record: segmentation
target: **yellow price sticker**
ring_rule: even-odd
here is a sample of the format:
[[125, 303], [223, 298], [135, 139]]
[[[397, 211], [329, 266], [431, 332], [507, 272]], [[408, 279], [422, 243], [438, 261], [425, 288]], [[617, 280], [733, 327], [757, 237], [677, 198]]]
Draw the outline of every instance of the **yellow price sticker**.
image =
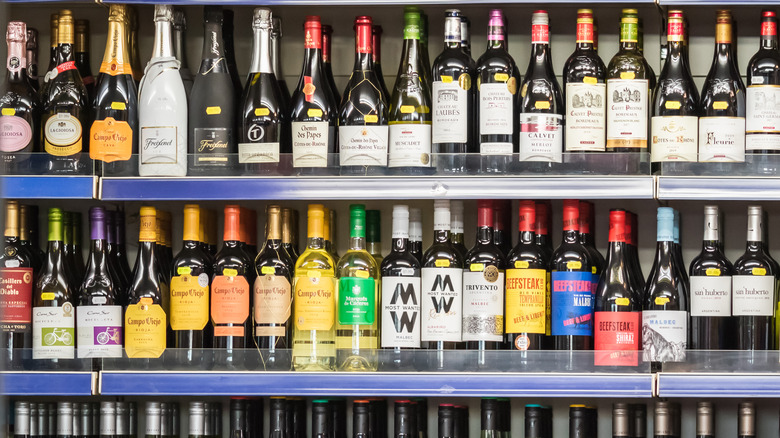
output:
[[212, 106], [206, 108], [206, 114], [209, 115], [217, 115], [221, 114], [221, 107], [219, 106]]
[[579, 261], [568, 261], [566, 265], [567, 269], [573, 270], [576, 269], [581, 269], [582, 267], [582, 263]]
[[402, 105], [400, 108], [400, 112], [404, 114], [408, 114], [416, 112], [415, 111], [415, 107], [412, 105]]
[[474, 263], [470, 265], [470, 271], [475, 272], [480, 272], [484, 270], [484, 264], [480, 263]]
[[275, 275], [276, 271], [275, 267], [271, 266], [263, 266], [261, 269], [261, 274], [266, 275]]
[[538, 109], [549, 109], [550, 107], [550, 102], [548, 101], [539, 101], [535, 102], [535, 108]]
[[186, 266], [182, 266], [177, 268], [177, 274], [180, 275], [187, 275], [191, 274], [191, 267]]
[[41, 299], [45, 301], [49, 300], [53, 300], [56, 298], [55, 293], [49, 292], [44, 292], [42, 293], [41, 294]]
[[497, 81], [504, 82], [508, 81], [509, 77], [509, 75], [505, 73], [495, 73], [494, 78]]
[[629, 72], [621, 72], [620, 75], [620, 79], [627, 80], [631, 80], [635, 79], [635, 72], [631, 71], [627, 71]]
[[364, 270], [360, 270], [355, 272], [355, 277], [365, 279], [369, 278], [369, 272]]
[[267, 108], [263, 108], [265, 107], [261, 108], [256, 108], [254, 112], [255, 116], [267, 116], [270, 114], [270, 110]]
[[717, 101], [713, 103], [713, 109], [718, 110], [724, 110], [728, 109], [729, 105], [728, 102], [724, 101]]
[[14, 116], [16, 112], [14, 108], [3, 108], [0, 114], [3, 116]]
[[226, 276], [230, 277], [234, 277], [238, 275], [238, 271], [235, 269], [228, 268], [223, 270], [223, 275]]
[[707, 268], [705, 274], [706, 272], [706, 276], [719, 276], [721, 275], [721, 271], [720, 268]]
[[364, 115], [364, 121], [367, 123], [377, 123], [378, 121], [378, 116], [374, 114]]
[[442, 75], [441, 77], [441, 81], [444, 83], [449, 83], [453, 82], [453, 77], [448, 75]]
[[668, 109], [675, 110], [680, 109], [682, 105], [681, 102], [677, 101], [667, 101], [665, 104], [665, 108]]
[[592, 274], [596, 274], [597, 270], [597, 267], [595, 266], [594, 265], [591, 269]]
[[586, 76], [583, 79], [583, 83], [591, 85], [599, 83], [596, 77]]
[[656, 305], [664, 305], [670, 301], [668, 297], [656, 297], [654, 301]]
[[437, 259], [435, 262], [435, 266], [438, 267], [449, 267], [450, 265], [450, 261], [446, 259]]
[[529, 262], [527, 261], [515, 261], [514, 266], [515, 268], [520, 269], [527, 269], [529, 266]]
[[323, 111], [321, 109], [311, 108], [307, 110], [307, 116], [310, 117], [322, 117], [323, 113]]
[[621, 306], [629, 306], [630, 304], [630, 299], [626, 297], [620, 297], [615, 299], [615, 304]]
[[320, 271], [318, 270], [313, 270], [311, 269], [307, 271], [307, 276], [310, 278], [320, 278], [322, 275]]
[[126, 104], [123, 102], [112, 102], [111, 105], [111, 109], [116, 110], [126, 110]]
[[757, 267], [752, 269], [752, 275], [757, 276], [762, 276], [766, 275], [767, 271], [765, 268], [764, 268]]

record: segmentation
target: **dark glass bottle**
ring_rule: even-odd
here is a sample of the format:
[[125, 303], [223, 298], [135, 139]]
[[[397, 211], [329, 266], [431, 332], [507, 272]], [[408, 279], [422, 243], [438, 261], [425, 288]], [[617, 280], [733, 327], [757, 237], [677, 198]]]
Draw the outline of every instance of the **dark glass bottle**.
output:
[[[480, 404], [480, 415], [481, 419], [480, 432], [480, 438], [497, 438], [502, 436], [503, 434], [501, 430], [502, 426], [501, 422], [501, 418], [498, 399], [491, 399], [482, 398]], [[534, 437], [534, 435], [530, 433], [529, 437]], [[465, 435], [468, 436], [467, 432]]]
[[455, 438], [456, 420], [454, 406], [451, 404], [440, 404], [438, 407], [438, 438]]
[[82, 224], [80, 212], [68, 212], [63, 223], [63, 227], [67, 226], [68, 221], [70, 221], [70, 233], [64, 229], [64, 233], [66, 248], [65, 246], [66, 253], [71, 257], [75, 270], [78, 283], [74, 289], [77, 291], [85, 271], [85, 263], [83, 258], [82, 243]]
[[186, 39], [187, 22], [184, 10], [180, 8], [175, 8], [173, 18], [173, 36], [172, 40], [173, 44], [173, 49], [175, 57], [180, 63], [179, 73], [185, 89], [186, 95], [191, 97], [191, 92], [193, 85], [193, 75], [189, 67], [186, 46], [187, 37]]
[[95, 102], [96, 92], [96, 81], [91, 71], [90, 62], [90, 24], [88, 20], [79, 19], [75, 21], [75, 63], [84, 85], [86, 89], [89, 103]]
[[414, 403], [409, 400], [397, 400], [394, 404], [394, 438], [421, 438], [418, 428], [416, 407]]
[[249, 401], [242, 399], [232, 398], [230, 401], [230, 417], [229, 438], [250, 438], [247, 414], [246, 409]]
[[418, 208], [410, 208], [409, 225], [409, 237], [410, 253], [422, 264], [423, 249], [422, 244], [422, 211]]
[[586, 201], [580, 201], [579, 207], [580, 211], [579, 224], [579, 237], [580, 241], [586, 248], [592, 260], [593, 266], [592, 270], [593, 276], [593, 290], [595, 291], [601, 275], [605, 268], [605, 258], [598, 250], [595, 243], [594, 222], [594, 207], [593, 203]]
[[535, 236], [535, 244], [540, 247], [544, 254], [548, 263], [551, 260], [553, 251], [552, 240], [553, 240], [549, 233], [552, 226], [552, 222], [551, 201], [538, 201], [535, 203], [536, 211]]
[[[759, 51], [750, 59], [747, 67], [746, 114], [746, 137], [745, 144], [747, 153], [762, 154], [775, 154], [780, 152], [780, 135], [776, 135], [780, 128], [780, 113], [769, 102], [778, 99], [780, 87], [780, 51], [778, 47], [777, 25], [778, 20], [775, 10], [766, 10], [762, 10], [761, 26], [761, 39]], [[771, 169], [776, 171], [776, 164]]]
[[272, 68], [282, 93], [282, 98], [286, 107], [290, 107], [291, 98], [291, 94], [282, 71], [281, 66], [280, 41], [282, 37], [282, 21], [280, 17], [273, 17], [272, 23], [271, 44]]
[[130, 268], [127, 253], [125, 242], [125, 219], [123, 210], [118, 210], [115, 214], [116, 240], [115, 251], [111, 251], [119, 262], [120, 267], [125, 273], [125, 278], [129, 279], [132, 278], [132, 272]]
[[38, 207], [31, 205], [19, 205], [19, 238], [20, 244], [27, 252], [30, 256], [33, 270], [37, 273], [42, 265], [45, 258], [45, 254], [38, 244]]
[[368, 400], [353, 400], [352, 411], [353, 424], [352, 431], [352, 438], [373, 438], [373, 432], [371, 429], [369, 402]]
[[40, 87], [38, 72], [38, 41], [39, 35], [37, 29], [28, 26], [26, 34], [27, 39], [26, 46], [26, 75], [32, 88], [36, 93], [39, 91]]
[[552, 432], [551, 428], [548, 428], [548, 413], [549, 409], [539, 405], [526, 405], [524, 410], [525, 416], [524, 427], [525, 437], [530, 438], [551, 438]]
[[630, 272], [631, 274], [630, 279], [635, 285], [636, 290], [644, 291], [645, 287], [645, 279], [638, 256], [638, 235], [637, 216], [634, 212], [626, 211], [626, 232], [627, 254], [629, 263], [631, 267]]
[[597, 435], [596, 419], [597, 415], [594, 408], [583, 405], [570, 405], [569, 412], [569, 438], [583, 438], [595, 436]]
[[[276, 396], [270, 398], [269, 409], [269, 421], [268, 438], [292, 438], [291, 424], [288, 424], [288, 418], [292, 420], [293, 403], [287, 400], [283, 397]], [[254, 432], [254, 437], [259, 438], [262, 436], [262, 430]]]
[[310, 438], [334, 438], [331, 433], [332, 429], [332, 416], [330, 407], [327, 400], [320, 399], [318, 400], [313, 400], [311, 407], [312, 412], [311, 433]]
[[43, 79], [43, 83], [40, 90], [40, 96], [41, 98], [46, 95], [50, 80], [52, 77], [52, 71], [57, 67], [57, 59], [58, 31], [59, 13], [54, 13], [50, 15], [50, 36], [49, 63]]
[[383, 71], [381, 65], [381, 37], [383, 30], [381, 25], [372, 25], [372, 54], [374, 71], [385, 99], [390, 99], [390, 94], [385, 82]]
[[224, 47], [224, 51], [225, 59], [236, 96], [242, 96], [242, 88], [236, 62], [234, 46], [234, 40], [233, 36], [234, 32], [234, 14], [232, 10], [228, 9], [223, 9], [223, 21], [222, 28]]
[[132, 67], [134, 80], [138, 89], [139, 84], [144, 75], [144, 69], [140, 61], [140, 46], [138, 42], [139, 21], [136, 7], [132, 5], [128, 5], [128, 26], [129, 30], [128, 37], [128, 45], [130, 49], [130, 63]]
[[298, 233], [294, 226], [294, 210], [287, 208], [282, 208], [282, 245], [293, 264], [297, 261], [299, 254], [293, 242], [293, 235]]
[[366, 249], [374, 258], [379, 266], [383, 260], [381, 238], [381, 210], [366, 210]]
[[494, 216], [494, 220], [493, 229], [494, 227], [493, 240], [505, 257], [513, 249], [512, 236], [510, 230], [512, 222], [511, 209], [511, 200], [494, 200], [493, 204]]
[[116, 216], [116, 212], [108, 209], [105, 213], [106, 239], [106, 251], [108, 259], [109, 270], [112, 280], [115, 286], [117, 303], [120, 305], [124, 305], [125, 294], [130, 281], [120, 266], [120, 263], [116, 256], [116, 228], [115, 224]]
[[[462, 258], [464, 258], [469, 249], [465, 246], [464, 229], [464, 205], [463, 201], [457, 200], [452, 200], [450, 203], [451, 217], [451, 228], [450, 232], [451, 242]], [[494, 229], [494, 240], [495, 238], [495, 227]]]
[[341, 101], [342, 94], [336, 85], [332, 69], [331, 57], [332, 53], [333, 28], [329, 25], [323, 23], [322, 28], [322, 53], [323, 71], [327, 80], [327, 84], [330, 89], [332, 94], [337, 102]]

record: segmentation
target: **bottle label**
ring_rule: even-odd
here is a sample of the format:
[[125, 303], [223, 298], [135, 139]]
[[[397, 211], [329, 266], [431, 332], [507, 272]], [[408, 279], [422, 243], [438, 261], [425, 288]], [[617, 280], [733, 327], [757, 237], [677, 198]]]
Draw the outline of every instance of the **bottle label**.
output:
[[434, 81], [432, 85], [433, 115], [432, 122], [432, 132], [433, 138], [432, 143], [467, 143], [469, 119], [468, 108], [469, 93], [466, 85], [470, 88], [471, 82], [469, 75], [465, 72], [457, 82], [451, 79], [447, 82], [441, 81]]
[[549, 44], [549, 25], [545, 24], [532, 24], [532, 44]]
[[[132, 66], [120, 57], [119, 59], [114, 58], [107, 62], [102, 62], [99, 69], [99, 73], [104, 73], [112, 76], [125, 75], [133, 76]], [[116, 55], [120, 54], [119, 52], [115, 52]]]
[[543, 269], [507, 269], [506, 274], [506, 333], [527, 333], [544, 334], [546, 330], [546, 320], [545, 316], [547, 300], [547, 272]]
[[485, 155], [512, 155], [513, 151], [513, 143], [493, 142], [482, 142], [480, 145], [480, 154]]
[[269, 118], [270, 114], [270, 109], [263, 107], [255, 108], [248, 119], [244, 120], [244, 126], [246, 126], [243, 137], [244, 142], [238, 144], [238, 157], [239, 163], [279, 163], [280, 148], [279, 137], [280, 125]]
[[[22, 150], [29, 144], [32, 139], [32, 130], [30, 124], [24, 118], [13, 115], [2, 115], [0, 118], [0, 152], [14, 152]], [[7, 110], [3, 108], [3, 113]]]
[[331, 277], [296, 277], [294, 284], [295, 294], [293, 301], [295, 326], [297, 330], [332, 330], [335, 320], [335, 279]]
[[[177, 151], [179, 147], [178, 140], [178, 128], [175, 126], [151, 126], [141, 128], [140, 143], [140, 160], [142, 164], [177, 164]], [[181, 148], [185, 147], [182, 144]]]
[[498, 83], [482, 83], [479, 88], [479, 131], [480, 135], [512, 135], [514, 124], [514, 93], [510, 92], [508, 82], [502, 82]]
[[651, 162], [678, 162], [682, 161], [697, 162], [698, 136], [698, 116], [654, 116], [651, 120], [652, 133], [651, 152]]
[[640, 326], [641, 312], [611, 312], [599, 311], [594, 314], [595, 321], [594, 332], [594, 350], [604, 350], [595, 353], [594, 364], [598, 366], [637, 366], [640, 335]]
[[189, 275], [181, 275], [172, 277], [170, 281], [170, 324], [172, 330], [202, 330], [209, 321], [209, 284], [208, 274], [203, 273], [196, 277]]
[[[249, 304], [250, 298], [249, 285], [245, 276], [241, 275], [231, 276], [219, 275], [214, 277], [211, 288], [211, 317], [214, 323], [214, 336], [245, 336], [243, 324], [249, 316]], [[233, 324], [233, 326], [224, 326], [227, 324]]]
[[77, 330], [77, 358], [121, 358], [123, 343], [122, 336], [122, 307], [117, 305], [103, 306], [91, 306], [78, 306], [76, 310]]
[[106, 162], [121, 161], [125, 161], [130, 159], [132, 152], [132, 148], [133, 134], [132, 129], [128, 123], [123, 121], [117, 121], [113, 118], [109, 117], [103, 120], [97, 120], [93, 122], [90, 134], [90, 158]]
[[607, 125], [607, 148], [630, 148], [647, 149], [648, 107], [648, 79], [607, 79], [607, 100], [608, 104], [607, 117], [609, 121]]
[[463, 270], [459, 268], [442, 268], [424, 267], [422, 271], [422, 291], [423, 295], [421, 308], [423, 317], [421, 335], [421, 341], [436, 341], [461, 342], [462, 338], [463, 278]]
[[69, 113], [58, 113], [47, 119], [44, 129], [44, 150], [51, 155], [58, 156], [69, 156], [82, 152], [82, 127], [80, 121], [75, 117]]
[[292, 122], [292, 141], [293, 167], [315, 167], [320, 168], [327, 167], [330, 141], [330, 132], [328, 122]]
[[431, 124], [408, 124], [402, 123], [390, 125], [389, 130], [389, 167], [430, 167], [431, 142]]
[[605, 109], [606, 95], [606, 84], [602, 83], [566, 83], [566, 108], [565, 145], [566, 151], [605, 151], [606, 117]]
[[194, 166], [226, 166], [228, 163], [228, 158], [229, 146], [232, 140], [232, 130], [228, 128], [193, 128], [194, 137], [193, 142], [195, 148], [194, 153]]
[[644, 310], [642, 314], [642, 334], [644, 354], [643, 358], [645, 362], [677, 362], [684, 361], [687, 347], [688, 325], [688, 311], [658, 310]]
[[[254, 308], [255, 336], [286, 336], [286, 331], [285, 325], [291, 316], [292, 297], [290, 281], [285, 277], [280, 275], [261, 275], [256, 278], [254, 285]], [[263, 326], [266, 324], [275, 324], [275, 326]]]
[[690, 312], [691, 316], [706, 316], [727, 317], [732, 315], [731, 309], [732, 299], [732, 277], [726, 276], [690, 276], [690, 285], [691, 307]]
[[60, 307], [34, 307], [32, 314], [33, 338], [33, 359], [73, 359], [75, 351], [75, 307], [68, 302]]
[[591, 284], [592, 272], [581, 272], [556, 271], [551, 273], [551, 336], [593, 336], [593, 312]]
[[33, 272], [32, 268], [2, 268], [0, 271], [0, 332], [25, 332], [29, 330], [32, 321], [33, 283]]
[[153, 304], [151, 298], [144, 297], [136, 304], [128, 305], [125, 314], [124, 337], [126, 353], [129, 358], [159, 358], [166, 349], [166, 315], [162, 307], [157, 304]]
[[562, 148], [563, 144], [562, 129], [562, 116], [558, 114], [520, 113], [519, 156], [519, 161], [530, 161], [553, 162], [560, 163], [562, 160]]
[[371, 278], [345, 277], [339, 278], [338, 300], [337, 304], [338, 310], [338, 324], [343, 325], [371, 325], [375, 323], [376, 317], [376, 288], [375, 279]]
[[762, 276], [746, 275], [733, 275], [732, 315], [737, 316], [774, 316], [775, 288], [775, 278], [771, 275]]
[[238, 143], [238, 159], [239, 163], [278, 163], [280, 159], [280, 143], [276, 142], [277, 143]]
[[340, 152], [339, 157], [341, 166], [387, 166], [388, 138], [388, 126], [366, 125], [360, 125], [356, 126], [339, 126], [338, 132], [339, 136], [339, 144]]
[[701, 117], [699, 120], [699, 162], [744, 162], [745, 158], [745, 118], [737, 117]]
[[776, 105], [775, 102], [780, 102], [780, 85], [752, 85], [747, 87], [746, 100], [747, 104], [746, 121], [746, 151], [761, 150], [780, 150], [780, 105]]
[[421, 332], [421, 277], [382, 277], [382, 291], [381, 298], [382, 302], [381, 333], [381, 347], [420, 348]]
[[504, 325], [504, 273], [499, 271], [496, 266], [488, 265], [481, 271], [463, 271], [463, 318], [462, 341], [503, 341]]

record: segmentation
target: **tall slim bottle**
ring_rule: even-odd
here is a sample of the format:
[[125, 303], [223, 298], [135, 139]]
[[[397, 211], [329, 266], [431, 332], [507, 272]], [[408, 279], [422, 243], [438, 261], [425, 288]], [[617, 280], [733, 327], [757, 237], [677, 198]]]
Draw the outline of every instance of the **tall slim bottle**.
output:
[[381, 36], [383, 32], [382, 26], [374, 24], [372, 27], [372, 54], [374, 71], [385, 99], [390, 99], [391, 94], [389, 92], [385, 82], [383, 71], [381, 65]]
[[115, 217], [116, 238], [115, 253], [116, 260], [119, 260], [119, 265], [125, 273], [125, 278], [132, 278], [132, 273], [129, 264], [125, 242], [125, 225], [124, 210], [117, 210]]
[[27, 38], [26, 47], [26, 74], [30, 84], [36, 93], [40, 90], [40, 85], [38, 73], [39, 69], [38, 64], [39, 36], [37, 29], [28, 26], [26, 34]]
[[367, 220], [366, 234], [367, 250], [372, 256], [376, 260], [377, 264], [381, 266], [383, 260], [381, 238], [381, 210], [366, 210], [366, 222]]
[[272, 69], [282, 92], [282, 96], [285, 106], [289, 108], [291, 100], [291, 94], [281, 67], [280, 41], [283, 35], [282, 28], [282, 21], [280, 17], [273, 17], [272, 23], [271, 44]]
[[45, 254], [38, 245], [38, 207], [30, 205], [19, 205], [19, 238], [20, 244], [27, 252], [30, 256], [32, 266], [35, 272], [38, 272], [45, 258]]
[[50, 81], [53, 76], [52, 72], [56, 69], [57, 63], [58, 28], [59, 14], [57, 13], [50, 14], [50, 39], [49, 62], [47, 69], [44, 76], [40, 92], [41, 98], [47, 94], [47, 90]]
[[[450, 215], [451, 219], [450, 223], [451, 227], [450, 232], [450, 239], [452, 244], [461, 257], [465, 259], [468, 249], [465, 245], [464, 228], [464, 205], [463, 201], [457, 200], [452, 200], [450, 203]], [[495, 225], [493, 239], [495, 240]]]
[[579, 226], [579, 237], [580, 241], [586, 248], [593, 262], [592, 272], [593, 276], [592, 282], [594, 292], [598, 285], [601, 275], [604, 271], [605, 267], [605, 259], [595, 246], [594, 205], [592, 202], [584, 201], [580, 201], [579, 206], [580, 211]]
[[237, 68], [235, 54], [233, 33], [234, 35], [234, 12], [229, 9], [223, 9], [223, 37], [225, 58], [233, 85], [236, 96], [240, 96], [243, 92]]
[[297, 222], [295, 219], [297, 211], [287, 208], [282, 208], [282, 244], [287, 253], [292, 261], [293, 267], [299, 256], [296, 246], [293, 243], [294, 238], [297, 238]]
[[130, 50], [130, 63], [132, 67], [134, 79], [138, 85], [142, 79], [143, 71], [140, 60], [140, 54], [138, 40], [139, 22], [137, 10], [135, 6], [130, 5], [128, 8], [128, 26], [129, 30], [128, 37], [128, 43]]
[[409, 235], [410, 253], [422, 263], [423, 250], [422, 243], [422, 211], [418, 208], [410, 208], [409, 225]]
[[343, 93], [339, 90], [335, 83], [334, 74], [333, 76], [331, 57], [332, 51], [333, 29], [330, 25], [324, 24], [322, 26], [322, 52], [323, 70], [329, 87], [336, 101], [340, 102]]
[[75, 60], [76, 66], [81, 76], [86, 89], [90, 104], [95, 101], [96, 93], [96, 81], [91, 71], [90, 62], [90, 24], [88, 20], [79, 19], [75, 21]]
[[0, 276], [3, 280], [3, 293], [0, 297], [0, 307], [4, 310], [0, 314], [0, 344], [4, 357], [3, 364], [8, 369], [13, 369], [21, 367], [21, 349], [27, 349], [32, 348], [32, 333], [31, 329], [32, 317], [34, 275], [38, 273], [34, 271], [30, 255], [26, 248], [20, 244], [20, 206], [18, 201], [6, 200], [5, 226], [3, 251], [0, 255]]
[[747, 152], [757, 154], [776, 154], [780, 149], [780, 113], [775, 106], [769, 103], [780, 100], [780, 53], [778, 46], [777, 26], [778, 22], [776, 11], [766, 9], [762, 11], [760, 50], [751, 58], [747, 68], [746, 113], [746, 135], [745, 144]]

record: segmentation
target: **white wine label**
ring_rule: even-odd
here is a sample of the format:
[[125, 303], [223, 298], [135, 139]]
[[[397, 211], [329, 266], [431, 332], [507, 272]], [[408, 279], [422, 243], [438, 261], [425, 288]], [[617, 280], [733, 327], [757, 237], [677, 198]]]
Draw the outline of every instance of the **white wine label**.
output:
[[654, 116], [651, 120], [651, 162], [662, 162], [697, 161], [698, 133], [698, 116]]
[[421, 277], [383, 277], [382, 282], [381, 347], [420, 348], [420, 339], [422, 315], [421, 310]]
[[75, 307], [70, 303], [66, 303], [60, 307], [34, 307], [32, 316], [33, 332], [33, 359], [73, 359], [75, 351]]
[[338, 131], [339, 135], [340, 161], [340, 166], [387, 166], [388, 142], [388, 126], [366, 125], [361, 125], [357, 126], [340, 126]]
[[520, 115], [519, 158], [520, 161], [530, 161], [553, 162], [560, 163], [562, 160], [563, 134], [562, 123], [562, 116], [558, 114], [523, 113]]
[[677, 362], [684, 361], [687, 347], [688, 325], [688, 312], [664, 310], [659, 311], [645, 310], [642, 314], [642, 335], [644, 355], [644, 361]]
[[278, 163], [280, 158], [280, 143], [238, 143], [239, 158], [239, 163]]
[[706, 316], [727, 317], [732, 315], [731, 309], [732, 301], [732, 278], [728, 276], [690, 276], [690, 283], [691, 309], [691, 316]]
[[467, 129], [470, 122], [468, 115], [468, 102], [469, 96], [468, 91], [464, 90], [457, 81], [451, 82], [434, 81], [432, 86], [433, 108], [433, 116], [432, 120], [433, 130], [433, 143], [466, 143], [468, 134]]
[[699, 145], [699, 162], [744, 162], [745, 158], [745, 118], [733, 117], [701, 117], [699, 120], [699, 133], [698, 137]]
[[648, 81], [644, 79], [607, 79], [607, 100], [608, 104], [607, 113], [607, 148], [621, 147], [638, 148], [642, 149], [647, 147], [648, 111]]
[[771, 275], [764, 276], [744, 275], [733, 275], [732, 314], [735, 316], [773, 316], [775, 309], [775, 278]]
[[402, 167], [406, 166], [415, 167], [430, 167], [431, 141], [431, 124], [394, 124], [389, 126], [389, 167]]
[[77, 330], [77, 358], [115, 358], [122, 357], [123, 338], [122, 319], [122, 306], [78, 306], [76, 310]]
[[512, 135], [513, 131], [514, 113], [514, 103], [515, 97], [509, 90], [506, 83], [482, 83], [479, 88], [479, 135]]
[[480, 153], [484, 155], [511, 155], [513, 152], [513, 143], [489, 142], [484, 142], [480, 144]]
[[566, 112], [565, 135], [565, 151], [604, 151], [606, 138], [606, 113], [605, 109], [606, 97], [606, 84], [602, 83], [589, 84], [583, 83], [566, 83]]
[[746, 115], [746, 150], [780, 150], [780, 85], [754, 85], [747, 88], [746, 97], [747, 108]]
[[59, 156], [68, 156], [82, 152], [82, 127], [80, 121], [75, 117], [69, 113], [58, 113], [48, 118], [45, 124], [44, 131], [44, 147], [46, 152], [52, 155]]
[[292, 122], [292, 143], [293, 167], [327, 167], [327, 161], [330, 141], [329, 122]]
[[179, 147], [183, 148], [186, 146], [178, 144], [178, 131], [176, 126], [155, 126], [151, 127], [142, 127], [140, 139], [140, 160], [142, 164], [173, 164], [177, 163], [177, 150]]
[[463, 320], [462, 337], [463, 341], [502, 341], [504, 330], [504, 273], [499, 271], [495, 266], [491, 265], [479, 272], [463, 271]]
[[463, 270], [459, 268], [443, 268], [427, 267], [422, 269], [422, 313], [423, 314], [421, 341], [435, 341], [458, 342], [462, 341], [463, 275]]

